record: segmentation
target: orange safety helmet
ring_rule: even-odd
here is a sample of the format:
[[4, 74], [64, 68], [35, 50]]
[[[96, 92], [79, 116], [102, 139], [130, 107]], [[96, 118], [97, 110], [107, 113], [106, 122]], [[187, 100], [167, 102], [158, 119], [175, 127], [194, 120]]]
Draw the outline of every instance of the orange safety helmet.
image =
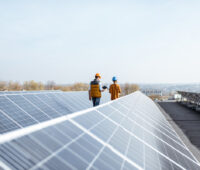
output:
[[97, 77], [101, 78], [101, 75], [98, 73], [96, 73], [95, 77]]

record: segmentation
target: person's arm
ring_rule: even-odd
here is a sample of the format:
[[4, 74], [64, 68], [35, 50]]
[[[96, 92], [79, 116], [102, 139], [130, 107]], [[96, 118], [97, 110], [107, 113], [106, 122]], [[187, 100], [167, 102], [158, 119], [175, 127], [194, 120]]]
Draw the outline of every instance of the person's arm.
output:
[[88, 92], [89, 96], [89, 100], [91, 100], [91, 91], [89, 90]]
[[89, 85], [89, 89], [88, 92], [89, 96], [89, 100], [91, 100], [91, 93], [90, 86], [92, 85]]
[[109, 93], [112, 93], [112, 89], [111, 84], [109, 88]]
[[106, 89], [102, 89], [102, 86], [100, 82], [99, 84], [99, 88], [100, 92], [104, 92], [105, 90]]
[[119, 91], [117, 92], [121, 93], [121, 89], [119, 85]]

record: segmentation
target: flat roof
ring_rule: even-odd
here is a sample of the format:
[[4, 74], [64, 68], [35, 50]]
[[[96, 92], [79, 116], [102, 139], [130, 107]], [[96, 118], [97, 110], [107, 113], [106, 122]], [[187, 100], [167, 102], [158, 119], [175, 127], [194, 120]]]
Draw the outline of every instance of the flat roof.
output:
[[167, 120], [173, 127], [185, 144], [199, 161], [200, 161], [200, 112], [198, 112], [176, 102], [159, 102], [158, 105], [160, 109], [165, 116]]

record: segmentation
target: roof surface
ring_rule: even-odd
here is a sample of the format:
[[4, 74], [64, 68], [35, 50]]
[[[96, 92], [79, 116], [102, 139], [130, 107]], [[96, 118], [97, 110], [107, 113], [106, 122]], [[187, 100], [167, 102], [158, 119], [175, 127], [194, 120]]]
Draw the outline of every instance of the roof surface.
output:
[[167, 115], [168, 113], [168, 117], [167, 120], [172, 123], [171, 124], [175, 123], [177, 126], [177, 128], [175, 128], [176, 132], [178, 132], [179, 136], [185, 135], [189, 141], [186, 143], [192, 146], [188, 146], [193, 153], [194, 155], [195, 153], [196, 158], [200, 160], [200, 112], [190, 109], [185, 106], [175, 102], [160, 102], [159, 104], [164, 110]]

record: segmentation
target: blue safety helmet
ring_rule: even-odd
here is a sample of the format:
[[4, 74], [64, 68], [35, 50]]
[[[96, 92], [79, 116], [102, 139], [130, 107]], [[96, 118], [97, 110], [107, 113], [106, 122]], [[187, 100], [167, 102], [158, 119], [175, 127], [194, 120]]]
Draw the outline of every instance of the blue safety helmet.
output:
[[114, 76], [112, 79], [112, 81], [117, 81], [117, 77]]

